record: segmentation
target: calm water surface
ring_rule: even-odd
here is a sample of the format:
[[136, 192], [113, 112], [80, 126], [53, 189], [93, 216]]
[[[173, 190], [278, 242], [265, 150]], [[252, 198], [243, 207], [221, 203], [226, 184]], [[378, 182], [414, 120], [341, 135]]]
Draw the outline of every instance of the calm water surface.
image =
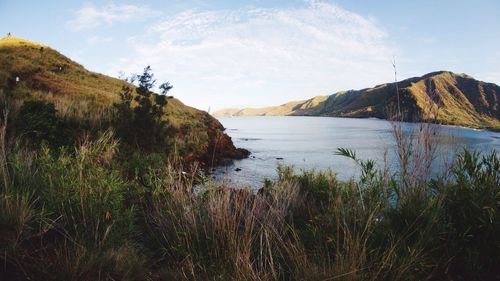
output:
[[[360, 159], [375, 159], [379, 165], [384, 166], [384, 150], [388, 151], [388, 161], [392, 170], [396, 171], [395, 146], [390, 123], [384, 120], [319, 117], [260, 117], [218, 117], [219, 121], [223, 124], [227, 132], [232, 138], [236, 147], [246, 148], [252, 153], [249, 159], [236, 160], [231, 164], [218, 168], [214, 175], [219, 180], [223, 179], [241, 187], [248, 186], [254, 188], [260, 188], [265, 178], [273, 179], [277, 177], [276, 167], [280, 164], [293, 165], [297, 170], [306, 169], [326, 170], [331, 169], [343, 179], [359, 175], [359, 170], [352, 160], [334, 154], [338, 147], [354, 149]], [[433, 166], [433, 172], [437, 173], [445, 168], [451, 160], [455, 152], [464, 147], [483, 151], [500, 150], [500, 133], [447, 126], [439, 126], [439, 135], [434, 139], [437, 144], [436, 160]], [[404, 124], [405, 130], [413, 130], [417, 124]]]

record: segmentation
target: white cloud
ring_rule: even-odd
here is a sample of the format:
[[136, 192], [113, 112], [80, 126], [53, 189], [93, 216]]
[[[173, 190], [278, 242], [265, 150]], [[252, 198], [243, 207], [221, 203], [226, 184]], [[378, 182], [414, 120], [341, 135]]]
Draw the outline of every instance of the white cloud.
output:
[[107, 43], [111, 43], [113, 40], [113, 38], [111, 37], [93, 36], [90, 36], [92, 37], [87, 38], [87, 43], [90, 45], [94, 45]]
[[175, 86], [175, 94], [188, 104], [204, 109], [210, 106], [217, 108], [232, 106], [255, 106], [275, 104], [294, 99], [311, 97], [315, 95], [328, 94], [338, 90], [371, 86], [391, 79], [391, 68], [390, 61], [395, 52], [386, 42], [387, 34], [374, 21], [329, 3], [309, 1], [304, 7], [283, 9], [249, 9], [206, 11], [189, 10], [173, 15], [150, 28], [148, 35], [130, 38], [129, 43], [136, 52], [135, 58], [117, 64], [111, 73], [119, 71], [134, 72], [150, 64], [159, 79], [169, 79]]
[[74, 19], [67, 22], [68, 26], [72, 29], [78, 30], [85, 29], [95, 28], [105, 24], [112, 24], [116, 22], [126, 22], [156, 15], [159, 14], [146, 6], [124, 5], [117, 5], [112, 2], [102, 7], [97, 7], [91, 3], [85, 3], [80, 9], [76, 11]]

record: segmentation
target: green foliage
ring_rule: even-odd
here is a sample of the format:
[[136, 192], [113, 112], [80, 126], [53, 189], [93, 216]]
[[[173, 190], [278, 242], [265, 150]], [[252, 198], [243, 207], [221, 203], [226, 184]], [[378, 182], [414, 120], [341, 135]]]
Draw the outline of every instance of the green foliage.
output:
[[67, 128], [62, 119], [57, 116], [57, 112], [53, 103], [36, 100], [26, 100], [20, 108], [17, 118], [17, 135], [37, 148], [41, 143], [46, 142], [50, 147], [55, 148], [71, 144], [71, 138]]
[[[423, 279], [430, 274], [430, 269], [447, 268], [450, 275], [464, 275], [473, 280], [488, 279], [498, 273], [500, 238], [500, 189], [500, 160], [496, 151], [482, 156], [477, 152], [464, 151], [460, 153], [453, 168], [454, 178], [450, 180], [437, 179], [425, 182], [401, 192], [398, 181], [381, 178], [382, 173], [366, 162], [358, 159], [354, 151], [342, 148], [337, 154], [354, 159], [360, 166], [363, 172], [359, 182], [329, 180], [325, 173], [304, 171], [298, 175], [285, 166], [279, 169], [280, 182], [296, 182], [301, 188], [301, 196], [306, 202], [292, 210], [290, 220], [306, 249], [308, 257], [314, 261], [333, 265], [330, 270], [337, 271], [336, 265], [350, 265], [356, 268], [365, 268], [364, 272], [356, 272], [355, 280], [404, 280]], [[370, 180], [366, 180], [365, 175], [371, 175]], [[353, 265], [353, 260], [360, 263]]]
[[[114, 105], [117, 111], [115, 119], [115, 126], [119, 137], [129, 145], [136, 147], [145, 151], [165, 151], [168, 143], [169, 131], [168, 122], [163, 119], [164, 109], [167, 104], [167, 92], [173, 88], [170, 84], [165, 83], [160, 86], [162, 93], [161, 95], [154, 94], [152, 91], [156, 81], [149, 65], [144, 70], [143, 74], [137, 76], [138, 85], [135, 91], [137, 95], [133, 96], [133, 89], [125, 85], [120, 93], [121, 102]], [[131, 102], [134, 101], [136, 106]]]
[[387, 186], [389, 182], [375, 166], [357, 158], [353, 151], [343, 150], [338, 152], [359, 162], [364, 176], [346, 181], [338, 180], [333, 172], [296, 171], [291, 167], [279, 166], [277, 182], [267, 181], [265, 190], [258, 193], [218, 186], [199, 191], [195, 185], [196, 174], [189, 174], [168, 164], [162, 154], [127, 151], [131, 155], [125, 159], [116, 154], [118, 143], [109, 130], [94, 141], [84, 138], [74, 150], [61, 148], [54, 154], [46, 144], [33, 151], [18, 148], [9, 155], [10, 188], [0, 191], [0, 278], [7, 280], [319, 280], [343, 279], [350, 280], [425, 280], [447, 274], [452, 278], [464, 276], [471, 280], [487, 280], [498, 274], [500, 236], [499, 159], [496, 151], [488, 155], [465, 151], [460, 154], [453, 168], [454, 176], [451, 180], [437, 179], [413, 186], [396, 196], [398, 182], [392, 181], [396, 188], [392, 189]]
[[10, 266], [6, 272], [0, 271], [0, 275], [18, 271], [21, 275], [15, 278], [37, 280], [111, 280], [113, 276], [130, 280], [142, 280], [142, 278], [134, 279], [138, 272], [125, 267], [127, 264], [135, 266], [143, 260], [130, 243], [132, 237], [136, 235], [136, 216], [135, 207], [126, 204], [125, 190], [127, 186], [121, 178], [120, 173], [112, 168], [112, 160], [117, 144], [113, 139], [112, 134], [107, 132], [96, 142], [86, 141], [71, 154], [64, 148], [58, 153], [51, 153], [48, 147], [43, 146], [36, 155], [23, 155], [22, 151], [17, 152], [13, 158], [14, 189], [7, 194], [0, 194], [0, 223], [13, 232], [0, 233], [0, 250], [10, 252], [5, 261]]
[[355, 151], [345, 148], [338, 148], [336, 152], [335, 151], [335, 155], [343, 156], [349, 158], [353, 160], [360, 166], [362, 174], [361, 175], [361, 183], [365, 183], [373, 181], [378, 174], [379, 171], [376, 169], [375, 165], [375, 161], [371, 160], [372, 159], [364, 160], [360, 160], [356, 155]]
[[[17, 106], [28, 100], [37, 100], [49, 102], [54, 104], [59, 118], [64, 120], [65, 126], [70, 132], [69, 139], [76, 139], [82, 135], [87, 134], [93, 137], [106, 130], [113, 127], [123, 146], [130, 146], [132, 151], [140, 146], [145, 146], [145, 152], [157, 152], [165, 154], [175, 144], [175, 152], [186, 152], [181, 156], [192, 157], [188, 161], [206, 159], [202, 157], [193, 159], [192, 155], [199, 156], [207, 153], [206, 148], [215, 140], [207, 137], [210, 132], [206, 122], [208, 114], [183, 104], [178, 100], [167, 95], [172, 88], [170, 84], [166, 83], [158, 88], [159, 95], [151, 93], [150, 98], [152, 107], [159, 106], [154, 111], [161, 108], [163, 112], [160, 123], [166, 123], [166, 132], [162, 132], [161, 126], [155, 126], [150, 131], [148, 126], [140, 125], [139, 131], [129, 132], [136, 127], [131, 126], [135, 116], [134, 109], [139, 105], [134, 99], [136, 95], [136, 85], [127, 81], [92, 72], [53, 49], [49, 47], [15, 37], [0, 38], [0, 104], [8, 95], [14, 106], [10, 108], [10, 113], [17, 113]], [[131, 94], [130, 103], [119, 110], [125, 117], [120, 116], [113, 104], [122, 104], [122, 100], [118, 94], [124, 88], [128, 88]], [[175, 130], [187, 124], [191, 128], [187, 134]], [[157, 136], [141, 135], [160, 131]], [[15, 83], [16, 77], [20, 78], [19, 83]], [[218, 122], [213, 118], [208, 117], [214, 123]], [[17, 117], [11, 116], [14, 122]], [[48, 145], [53, 149], [57, 146]]]
[[484, 273], [497, 270], [500, 263], [500, 159], [496, 151], [481, 156], [479, 152], [465, 150], [459, 154], [453, 172], [457, 181], [439, 186], [446, 194], [444, 204], [450, 229], [448, 238], [450, 255], [454, 257], [457, 267], [464, 267], [470, 272]]

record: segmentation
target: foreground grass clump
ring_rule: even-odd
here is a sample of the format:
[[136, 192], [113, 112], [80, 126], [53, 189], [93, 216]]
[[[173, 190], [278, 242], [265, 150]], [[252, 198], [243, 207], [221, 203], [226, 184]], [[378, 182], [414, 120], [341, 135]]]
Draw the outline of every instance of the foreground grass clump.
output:
[[[482, 156], [476, 152], [462, 151], [452, 169], [452, 179], [421, 180], [401, 189], [397, 175], [389, 175], [376, 169], [373, 163], [357, 160], [363, 170], [360, 180], [339, 181], [333, 172], [297, 172], [288, 167], [280, 167], [278, 181], [267, 183], [264, 189], [256, 193], [249, 190], [239, 190], [205, 181], [200, 175], [183, 173], [181, 167], [165, 162], [162, 157], [136, 155], [137, 161], [123, 162], [117, 153], [118, 144], [112, 133], [107, 130], [96, 140], [82, 139], [71, 149], [63, 148], [55, 150], [43, 145], [31, 150], [18, 145], [7, 151], [0, 197], [0, 279], [5, 280], [426, 280], [497, 280], [500, 273], [497, 266], [500, 262], [500, 161], [497, 152]], [[193, 192], [197, 183], [203, 184], [201, 191]]]

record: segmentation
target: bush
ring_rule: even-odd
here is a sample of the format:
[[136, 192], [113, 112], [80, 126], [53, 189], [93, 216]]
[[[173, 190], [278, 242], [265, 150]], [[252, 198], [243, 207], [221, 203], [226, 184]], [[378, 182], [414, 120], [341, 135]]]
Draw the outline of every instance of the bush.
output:
[[164, 152], [168, 150], [168, 141], [169, 129], [168, 122], [163, 119], [164, 109], [167, 104], [168, 98], [166, 93], [173, 88], [168, 82], [161, 85], [162, 95], [154, 94], [152, 90], [156, 82], [149, 66], [144, 69], [143, 75], [137, 75], [138, 84], [135, 90], [136, 95], [133, 95], [134, 90], [130, 87], [123, 87], [120, 94], [121, 102], [114, 104], [116, 110], [115, 125], [118, 136], [126, 143], [131, 146], [148, 152], [155, 151], [160, 151]]
[[17, 135], [26, 141], [34, 147], [39, 147], [41, 143], [45, 142], [53, 149], [71, 144], [71, 139], [67, 129], [62, 119], [57, 116], [57, 112], [53, 103], [37, 100], [29, 100], [24, 102], [19, 111], [17, 118]]
[[[112, 168], [113, 155], [117, 146], [111, 133], [107, 132], [95, 142], [83, 141], [74, 154], [68, 153], [66, 149], [62, 149], [57, 153], [53, 153], [44, 145], [32, 159], [19, 151], [13, 158], [14, 183], [8, 193], [2, 193], [0, 197], [0, 222], [10, 233], [0, 234], [0, 249], [4, 253], [8, 253], [4, 262], [12, 267], [0, 274], [12, 278], [36, 280], [109, 280], [117, 278], [121, 280], [143, 280], [146, 273], [141, 271], [144, 259], [132, 242], [137, 234], [136, 225], [137, 214], [134, 207], [127, 204], [125, 194], [127, 186], [121, 178], [119, 171]], [[128, 266], [139, 266], [139, 270], [133, 270]], [[30, 195], [24, 195], [29, 189]], [[140, 272], [145, 274], [138, 278]]]
[[442, 191], [445, 195], [444, 205], [448, 222], [450, 227], [447, 247], [449, 251], [448, 255], [453, 259], [454, 270], [463, 271], [470, 273], [483, 274], [498, 272], [498, 266], [500, 262], [500, 158], [495, 150], [488, 155], [481, 156], [479, 152], [472, 152], [465, 150], [458, 155], [453, 171], [456, 181], [441, 185]]

